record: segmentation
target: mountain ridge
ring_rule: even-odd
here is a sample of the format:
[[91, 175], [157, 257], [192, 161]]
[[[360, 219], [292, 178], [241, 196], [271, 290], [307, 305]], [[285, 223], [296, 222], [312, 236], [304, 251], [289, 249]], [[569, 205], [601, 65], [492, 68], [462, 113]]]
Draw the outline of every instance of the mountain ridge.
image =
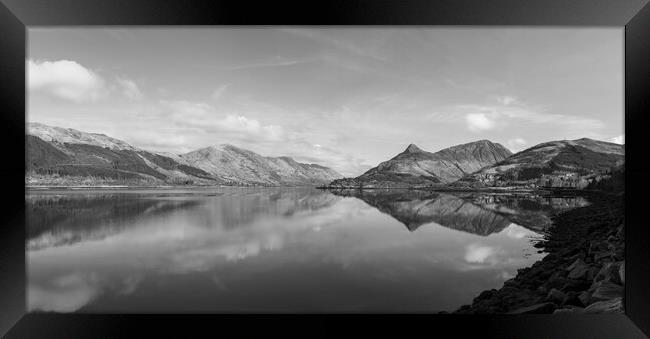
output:
[[344, 178], [334, 170], [318, 164], [301, 163], [288, 156], [269, 157], [228, 143], [208, 146], [182, 154], [146, 151], [105, 134], [84, 132], [70, 128], [51, 126], [40, 123], [28, 123], [26, 136], [27, 152], [25, 160], [27, 183], [37, 185], [53, 178], [59, 184], [96, 181], [140, 185], [179, 184], [211, 185], [282, 186], [324, 185], [331, 188], [422, 188], [431, 187], [468, 188], [524, 186], [528, 188], [547, 187], [576, 188], [599, 187], [598, 182], [617, 176], [612, 182], [620, 186], [620, 169], [624, 165], [625, 145], [585, 138], [543, 142], [514, 154], [500, 144], [484, 139], [448, 147], [435, 152], [427, 152], [411, 142], [403, 151], [354, 178]]
[[440, 150], [434, 153], [425, 151], [414, 144], [410, 144], [404, 151], [372, 168], [356, 178], [347, 178], [329, 183], [333, 187], [399, 187], [416, 185], [427, 186], [449, 184], [476, 170], [495, 163], [506, 158], [513, 153], [500, 144], [484, 139], [476, 141], [453, 146]]
[[541, 143], [514, 154], [506, 159], [468, 175], [459, 180], [458, 184], [466, 184], [484, 186], [501, 186], [524, 185], [531, 187], [548, 187], [585, 188], [595, 182], [608, 178], [613, 170], [624, 163], [625, 146], [613, 143], [586, 138], [581, 139], [552, 141]]
[[[28, 123], [26, 127], [26, 182], [34, 184], [49, 182], [53, 184], [104, 183], [119, 183], [135, 185], [182, 184], [215, 185], [289, 185], [293, 186], [322, 184], [343, 176], [328, 167], [312, 164], [300, 163], [289, 157], [264, 157], [251, 151], [229, 144], [211, 146], [181, 155], [149, 151], [135, 147], [121, 140], [97, 133], [89, 133], [73, 129], [46, 125], [41, 123]], [[231, 165], [229, 175], [225, 176], [217, 171], [204, 171], [205, 163], [187, 156], [187, 154], [200, 151], [215, 153], [222, 149], [229, 150], [230, 162], [245, 163], [248, 167], [241, 169]], [[267, 180], [256, 180], [247, 173], [242, 174], [237, 172], [264, 172]], [[257, 162], [246, 162], [245, 159], [256, 159]]]
[[322, 184], [341, 177], [337, 172], [324, 166], [301, 163], [290, 157], [285, 156], [277, 157], [265, 157], [251, 151], [228, 144], [221, 144], [202, 148], [180, 155], [188, 164], [201, 169], [222, 180], [228, 181], [237, 180], [246, 184], [279, 185]]

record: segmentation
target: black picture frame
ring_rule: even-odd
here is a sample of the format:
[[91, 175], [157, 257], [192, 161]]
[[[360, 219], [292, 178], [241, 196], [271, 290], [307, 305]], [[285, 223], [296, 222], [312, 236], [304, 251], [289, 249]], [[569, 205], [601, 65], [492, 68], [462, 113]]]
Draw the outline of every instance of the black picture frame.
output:
[[[450, 332], [455, 337], [474, 335], [503, 338], [639, 338], [650, 336], [650, 252], [648, 224], [644, 215], [649, 182], [650, 166], [643, 160], [647, 155], [645, 144], [650, 112], [650, 7], [647, 0], [407, 0], [396, 1], [378, 0], [294, 1], [252, 2], [248, 1], [128, 0], [0, 0], [0, 128], [0, 143], [3, 147], [3, 164], [0, 169], [3, 184], [4, 202], [0, 220], [0, 334], [7, 338], [60, 338], [175, 337], [222, 336], [231, 331], [239, 336], [254, 337], [272, 335], [314, 336], [368, 335], [420, 335], [435, 336]], [[626, 270], [625, 315], [520, 315], [516, 316], [406, 315], [396, 316], [310, 315], [276, 316], [248, 315], [135, 315], [26, 314], [25, 242], [24, 165], [26, 28], [41, 26], [103, 25], [252, 25], [492, 25], [599, 26], [625, 27], [625, 127], [626, 149]]]

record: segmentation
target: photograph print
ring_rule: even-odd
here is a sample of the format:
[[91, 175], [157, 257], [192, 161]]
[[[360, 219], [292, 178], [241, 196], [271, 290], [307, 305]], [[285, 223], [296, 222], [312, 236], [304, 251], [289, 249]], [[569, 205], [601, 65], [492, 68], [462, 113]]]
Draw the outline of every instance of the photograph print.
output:
[[429, 27], [195, 27], [91, 27], [39, 27], [27, 29], [27, 91], [25, 179], [27, 311], [33, 313], [336, 313], [577, 314], [623, 313], [625, 284], [623, 28]]

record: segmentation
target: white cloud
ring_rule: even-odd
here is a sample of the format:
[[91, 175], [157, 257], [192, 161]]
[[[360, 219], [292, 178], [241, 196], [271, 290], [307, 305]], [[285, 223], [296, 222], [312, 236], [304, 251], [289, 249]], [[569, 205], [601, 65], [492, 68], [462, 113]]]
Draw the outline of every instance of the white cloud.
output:
[[282, 139], [285, 135], [283, 128], [277, 125], [263, 125], [257, 120], [248, 118], [241, 115], [227, 115], [225, 119], [216, 121], [214, 125], [217, 127], [236, 132], [240, 132], [250, 134], [254, 136], [265, 138], [265, 139], [278, 141]]
[[141, 99], [143, 96], [138, 86], [134, 81], [127, 79], [117, 79], [117, 84], [120, 86], [122, 94], [126, 96], [128, 98], [136, 100]]
[[76, 62], [68, 60], [50, 61], [35, 61], [30, 59], [27, 66], [28, 78], [28, 87], [30, 91], [45, 91], [57, 97], [75, 102], [94, 101], [105, 94], [105, 82], [103, 78], [93, 71], [88, 69]]
[[284, 130], [282, 126], [276, 125], [265, 125], [259, 121], [237, 113], [225, 114], [218, 112], [210, 105], [204, 103], [200, 103], [184, 101], [161, 101], [163, 107], [169, 112], [171, 121], [176, 123], [180, 126], [189, 127], [204, 133], [209, 133], [221, 137], [223, 142], [228, 141], [223, 137], [229, 137], [234, 139], [234, 141], [251, 140], [262, 142], [282, 141], [287, 139], [288, 135]]
[[605, 126], [603, 122], [597, 119], [583, 117], [579, 116], [551, 113], [547, 113], [543, 107], [539, 106], [532, 106], [510, 97], [501, 97], [496, 100], [500, 103], [483, 105], [478, 104], [458, 105], [453, 107], [454, 111], [465, 114], [465, 120], [470, 131], [479, 131], [493, 129], [503, 126], [516, 121], [537, 124], [556, 125], [581, 137], [594, 134], [594, 130], [601, 129]]
[[624, 139], [624, 135], [620, 135], [616, 137], [610, 139], [611, 142], [619, 144], [624, 144], [625, 140]]
[[470, 131], [476, 132], [477, 131], [488, 130], [493, 129], [496, 125], [495, 121], [490, 118], [484, 113], [470, 113], [465, 116], [466, 123]]

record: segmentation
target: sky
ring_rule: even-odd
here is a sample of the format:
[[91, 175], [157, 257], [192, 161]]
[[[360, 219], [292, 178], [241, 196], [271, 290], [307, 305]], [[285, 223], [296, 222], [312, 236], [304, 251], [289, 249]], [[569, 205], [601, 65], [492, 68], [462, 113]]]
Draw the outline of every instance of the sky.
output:
[[179, 154], [214, 145], [230, 144], [268, 156], [289, 156], [301, 162], [315, 163], [333, 168], [345, 176], [356, 176], [401, 152], [412, 142], [430, 153], [458, 144], [484, 139], [497, 142], [516, 152], [546, 141], [585, 138], [624, 143], [623, 28], [443, 27], [200, 27], [123, 27], [28, 28], [27, 72], [28, 121], [109, 135], [146, 150]]

